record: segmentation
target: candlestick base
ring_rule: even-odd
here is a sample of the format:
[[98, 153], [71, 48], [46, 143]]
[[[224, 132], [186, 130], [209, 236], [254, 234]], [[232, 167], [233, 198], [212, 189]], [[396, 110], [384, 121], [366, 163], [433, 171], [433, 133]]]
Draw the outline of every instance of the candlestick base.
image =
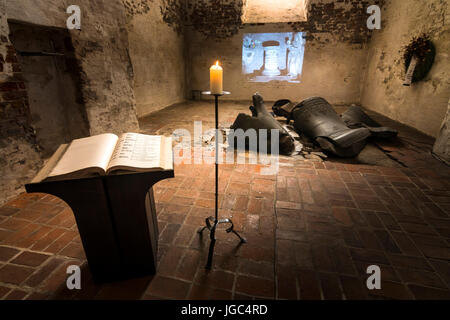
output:
[[205, 267], [207, 269], [211, 269], [214, 250], [215, 242], [216, 242], [215, 235], [216, 230], [218, 225], [227, 223], [231, 226], [225, 230], [228, 233], [234, 233], [240, 240], [240, 244], [248, 242], [240, 234], [234, 230], [234, 225], [231, 219], [225, 218], [227, 219], [218, 219], [211, 216], [207, 218], [206, 217], [205, 222], [206, 226], [202, 227], [198, 232], [198, 233], [202, 234], [204, 230], [208, 229], [210, 232], [210, 244], [207, 263]]

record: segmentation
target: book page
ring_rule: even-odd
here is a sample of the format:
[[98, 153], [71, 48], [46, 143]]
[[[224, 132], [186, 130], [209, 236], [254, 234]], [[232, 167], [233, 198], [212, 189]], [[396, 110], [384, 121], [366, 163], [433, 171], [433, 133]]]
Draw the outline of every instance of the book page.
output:
[[117, 136], [113, 134], [102, 134], [94, 136], [73, 140], [62, 157], [50, 173], [49, 177], [59, 176], [89, 168], [100, 168], [104, 171], [106, 171], [109, 162], [118, 140]]
[[161, 149], [163, 145], [163, 141], [161, 136], [146, 135], [134, 133], [126, 133], [121, 135], [110, 161], [108, 168], [119, 167], [148, 168], [158, 168], [162, 167], [161, 162]]
[[164, 141], [163, 146], [162, 154], [164, 155], [162, 160], [162, 164], [165, 170], [173, 170], [173, 164], [174, 162], [172, 144], [172, 138], [170, 137], [162, 137]]

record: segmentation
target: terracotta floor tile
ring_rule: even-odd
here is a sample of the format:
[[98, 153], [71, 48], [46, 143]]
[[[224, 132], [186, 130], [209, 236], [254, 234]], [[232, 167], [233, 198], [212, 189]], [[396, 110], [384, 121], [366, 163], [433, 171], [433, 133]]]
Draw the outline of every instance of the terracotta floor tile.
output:
[[[376, 141], [378, 147], [390, 152], [389, 156], [398, 158], [408, 168], [386, 167], [353, 163], [355, 159], [328, 159], [324, 161], [280, 156], [279, 171], [265, 176], [261, 171], [268, 166], [241, 164], [224, 164], [220, 166], [219, 193], [219, 217], [233, 219], [235, 227], [249, 242], [242, 245], [233, 233], [226, 233], [224, 224], [217, 232], [212, 271], [208, 272], [205, 267], [210, 242], [208, 230], [201, 235], [196, 232], [205, 225], [205, 218], [214, 215], [214, 164], [184, 164], [175, 166], [175, 178], [159, 182], [154, 188], [159, 230], [158, 253], [158, 270], [153, 279], [145, 278], [123, 282], [123, 291], [118, 284], [95, 284], [87, 267], [81, 239], [71, 209], [57, 197], [43, 194], [22, 194], [0, 208], [0, 283], [0, 299], [45, 299], [49, 298], [80, 299], [136, 299], [257, 299], [261, 298], [304, 299], [449, 299], [450, 271], [450, 202], [449, 168], [443, 166], [430, 155], [401, 140], [408, 135], [409, 139], [428, 140], [418, 134], [407, 132], [394, 141]], [[186, 102], [182, 117], [174, 108], [163, 109], [164, 119], [171, 118], [170, 123], [163, 122], [159, 111], [141, 120], [141, 129], [150, 134], [169, 134], [175, 122], [185, 123], [191, 115], [203, 113], [211, 128], [214, 124], [209, 102]], [[84, 265], [82, 280], [85, 290], [78, 293], [70, 292], [65, 288], [66, 268], [69, 264]], [[381, 268], [382, 290], [367, 290], [367, 267], [377, 265]], [[231, 123], [239, 112], [249, 112], [247, 103], [230, 103], [220, 114]]]

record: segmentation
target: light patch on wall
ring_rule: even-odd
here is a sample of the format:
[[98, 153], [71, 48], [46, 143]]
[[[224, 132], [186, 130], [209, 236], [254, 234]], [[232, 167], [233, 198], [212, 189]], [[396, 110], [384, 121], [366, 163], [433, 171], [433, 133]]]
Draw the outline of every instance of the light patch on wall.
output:
[[245, 34], [243, 38], [242, 57], [242, 73], [246, 76], [247, 81], [254, 82], [282, 81], [294, 83], [300, 83], [302, 73], [305, 45], [306, 41], [303, 32], [287, 32], [283, 33], [253, 33]]
[[245, 0], [243, 6], [242, 23], [269, 23], [292, 22], [299, 22], [307, 20], [307, 5], [310, 0]]

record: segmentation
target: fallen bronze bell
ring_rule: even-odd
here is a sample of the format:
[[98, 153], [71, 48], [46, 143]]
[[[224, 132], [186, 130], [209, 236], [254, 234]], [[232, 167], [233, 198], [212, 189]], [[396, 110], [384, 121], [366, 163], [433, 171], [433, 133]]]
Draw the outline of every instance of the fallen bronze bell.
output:
[[276, 101], [272, 107], [274, 114], [280, 117], [284, 117], [287, 119], [287, 123], [289, 123], [291, 115], [291, 113], [296, 104], [287, 99], [284, 99]]
[[297, 132], [303, 133], [310, 138], [314, 139], [321, 147], [325, 151], [330, 152], [340, 157], [353, 157], [359, 154], [361, 150], [365, 147], [367, 138], [371, 135], [370, 129], [364, 128], [350, 129], [335, 111], [331, 105], [324, 99], [319, 97], [312, 97], [301, 102], [294, 107], [291, 112], [291, 117], [294, 121], [294, 127]]
[[[271, 130], [274, 129], [279, 130], [279, 151], [281, 154], [290, 155], [295, 149], [294, 140], [289, 134], [271, 114], [265, 109], [263, 98], [258, 92], [253, 95], [253, 106], [249, 106], [253, 116], [241, 113], [240, 113], [231, 127], [234, 131], [241, 129], [245, 132], [250, 129], [254, 129], [257, 133], [258, 145], [260, 147], [263, 143], [267, 143], [267, 152], [271, 152]], [[259, 129], [267, 129], [267, 141], [260, 141]], [[245, 147], [249, 149], [248, 137], [246, 137]], [[236, 143], [237, 136], [229, 136], [229, 140], [233, 138]]]
[[371, 136], [375, 138], [381, 138], [385, 139], [397, 137], [398, 133], [399, 132], [391, 128], [382, 126], [377, 122], [371, 118], [363, 111], [361, 107], [354, 105], [341, 115], [342, 119], [346, 124], [349, 128], [367, 128], [371, 132]]

